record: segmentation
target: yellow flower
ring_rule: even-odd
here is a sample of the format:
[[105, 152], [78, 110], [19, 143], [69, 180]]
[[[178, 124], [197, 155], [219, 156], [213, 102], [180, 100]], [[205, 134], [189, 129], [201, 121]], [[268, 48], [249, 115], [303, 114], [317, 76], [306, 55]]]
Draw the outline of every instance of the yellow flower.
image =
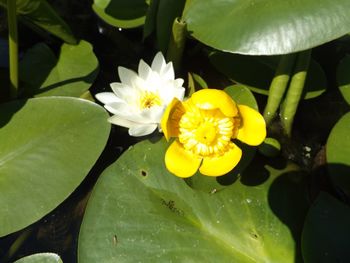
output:
[[175, 98], [173, 100], [166, 109], [161, 122], [161, 127], [167, 141], [172, 137], [177, 137], [167, 150], [165, 156], [165, 165], [170, 172], [180, 177], [186, 178], [195, 174], [198, 169], [203, 174], [209, 176], [218, 176], [226, 174], [236, 166], [241, 159], [242, 151], [232, 140], [237, 139], [249, 145], [256, 146], [263, 142], [266, 136], [266, 125], [264, 119], [260, 113], [250, 107], [243, 105], [237, 105], [228, 94], [221, 90], [213, 89], [204, 89], [194, 93], [187, 101], [183, 102]]

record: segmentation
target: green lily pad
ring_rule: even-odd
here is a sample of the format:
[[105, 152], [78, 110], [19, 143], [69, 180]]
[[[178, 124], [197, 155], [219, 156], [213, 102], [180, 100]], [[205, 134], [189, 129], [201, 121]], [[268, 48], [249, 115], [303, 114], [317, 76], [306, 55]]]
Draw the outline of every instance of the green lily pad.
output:
[[346, 55], [341, 61], [337, 69], [337, 79], [340, 91], [347, 103], [350, 105], [350, 55]]
[[[77, 40], [71, 31], [70, 27], [64, 21], [57, 13], [47, 1], [43, 0], [16, 0], [17, 12], [19, 15], [20, 21], [31, 27], [32, 29], [37, 30], [37, 27], [43, 29], [60, 38], [66, 42], [72, 44], [76, 44]], [[0, 0], [0, 6], [7, 7], [7, 0]]]
[[305, 263], [320, 262], [347, 262], [350, 257], [349, 245], [350, 243], [350, 230], [349, 226], [350, 218], [350, 208], [333, 197], [326, 193], [321, 193], [318, 197], [313, 205], [310, 209], [307, 215], [302, 235], [302, 252]]
[[[274, 76], [280, 56], [246, 56], [221, 52], [212, 52], [209, 57], [211, 62], [214, 66], [216, 68], [230, 79], [238, 83], [245, 85], [254, 92], [264, 95], [268, 95], [270, 84]], [[324, 72], [320, 65], [315, 60], [311, 59], [309, 70], [306, 80], [303, 98], [306, 99], [312, 99], [322, 94], [326, 90], [327, 84], [327, 80]]]
[[189, 32], [197, 39], [207, 45], [219, 50], [242, 54], [259, 55], [265, 55], [286, 54], [312, 48], [340, 37], [350, 32], [350, 17], [347, 12], [350, 8], [350, 2], [346, 0], [315, 0], [293, 1], [267, 0], [228, 0], [224, 1], [210, 0], [192, 0], [186, 2], [183, 18], [187, 22]]
[[35, 97], [48, 96], [67, 96], [78, 97], [88, 90], [98, 74], [98, 61], [93, 52], [91, 44], [85, 41], [80, 41], [79, 45], [73, 45], [63, 44], [58, 59], [47, 45], [43, 43], [39, 43], [27, 51], [20, 64], [20, 79], [23, 83], [23, 87], [25, 94], [29, 96], [34, 95]]
[[122, 0], [94, 0], [92, 8], [97, 15], [107, 23], [113, 26], [124, 28], [132, 28], [137, 27], [143, 25], [145, 21], [145, 17], [148, 7], [147, 1], [143, 0], [130, 0], [126, 1]]
[[61, 263], [63, 262], [60, 257], [56, 254], [52, 253], [40, 253], [36, 254], [24, 257], [14, 262], [17, 263]]
[[[305, 205], [303, 176], [290, 165], [279, 170], [260, 164], [243, 176], [241, 180], [218, 192], [206, 193], [192, 189], [181, 179], [169, 173], [163, 163], [164, 154], [168, 145], [163, 139], [155, 143], [144, 141], [130, 148], [113, 164], [104, 171], [94, 188], [86, 210], [79, 236], [79, 263], [98, 262], [169, 262], [297, 262], [298, 243], [294, 238], [300, 235], [305, 212]], [[251, 184], [255, 179], [260, 180], [266, 172], [269, 178], [255, 186]]]
[[259, 152], [265, 156], [270, 157], [275, 157], [279, 155], [281, 148], [280, 142], [276, 139], [271, 137], [267, 137], [264, 141], [258, 148]]
[[350, 195], [350, 135], [349, 131], [350, 123], [350, 113], [347, 113], [339, 120], [333, 128], [328, 138], [326, 148], [326, 154], [327, 164], [331, 179], [334, 184], [341, 189], [348, 195]]
[[258, 111], [258, 106], [254, 96], [250, 90], [244, 85], [232, 85], [228, 87], [227, 87], [224, 89], [234, 100], [237, 104], [240, 104], [248, 106]]
[[103, 149], [109, 136], [110, 124], [106, 121], [108, 114], [104, 109], [96, 104], [81, 99], [60, 97], [51, 97], [49, 98], [37, 98], [24, 101], [16, 101], [0, 105], [0, 214], [5, 216], [0, 216], [0, 236], [4, 236], [27, 226], [38, 220], [51, 211], [67, 198], [83, 180], [97, 160]]

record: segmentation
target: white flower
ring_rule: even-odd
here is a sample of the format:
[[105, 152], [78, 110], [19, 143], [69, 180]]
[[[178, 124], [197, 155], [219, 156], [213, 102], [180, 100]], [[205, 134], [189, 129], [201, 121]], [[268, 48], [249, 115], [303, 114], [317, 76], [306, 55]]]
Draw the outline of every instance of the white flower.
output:
[[175, 80], [175, 76], [172, 61], [167, 64], [161, 52], [158, 52], [154, 58], [150, 68], [143, 60], [139, 60], [138, 73], [123, 67], [118, 67], [118, 72], [121, 82], [111, 83], [112, 92], [105, 92], [96, 94], [96, 98], [103, 103], [105, 108], [114, 115], [107, 120], [111, 123], [128, 128], [130, 136], [142, 136], [150, 134], [158, 127], [160, 130], [160, 122], [166, 106], [171, 102], [174, 97], [183, 101], [185, 89], [182, 87], [184, 80], [179, 78]]

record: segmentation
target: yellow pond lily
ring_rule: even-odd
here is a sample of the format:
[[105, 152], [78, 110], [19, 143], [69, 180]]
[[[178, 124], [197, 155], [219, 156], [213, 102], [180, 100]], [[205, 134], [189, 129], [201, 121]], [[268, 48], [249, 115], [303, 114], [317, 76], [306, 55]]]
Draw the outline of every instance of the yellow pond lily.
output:
[[168, 170], [177, 176], [185, 178], [194, 175], [199, 168], [200, 173], [209, 176], [220, 176], [225, 174], [232, 170], [239, 162], [242, 155], [242, 151], [232, 140], [237, 139], [249, 145], [255, 146], [261, 144], [266, 136], [266, 125], [263, 116], [255, 110], [245, 105], [237, 105], [227, 93], [221, 90], [213, 89], [204, 89], [194, 93], [189, 99], [184, 102], [174, 98], [165, 111], [160, 124], [166, 139], [168, 140], [172, 137], [177, 137], [167, 150], [165, 156], [165, 163]]

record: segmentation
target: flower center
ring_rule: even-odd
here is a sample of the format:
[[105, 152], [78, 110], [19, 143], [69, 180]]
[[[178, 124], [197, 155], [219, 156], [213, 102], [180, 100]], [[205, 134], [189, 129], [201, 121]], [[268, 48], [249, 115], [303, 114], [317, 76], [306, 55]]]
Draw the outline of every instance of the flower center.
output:
[[143, 109], [150, 108], [154, 106], [158, 106], [162, 105], [161, 99], [157, 93], [148, 91], [144, 91], [141, 95], [140, 98], [140, 105], [141, 109]]
[[209, 121], [210, 122], [204, 122], [200, 124], [195, 133], [195, 137], [197, 141], [207, 145], [210, 145], [216, 138], [216, 136], [217, 130], [215, 125]]
[[179, 141], [183, 144], [184, 148], [201, 157], [212, 156], [219, 156], [225, 153], [230, 146], [231, 140], [234, 136], [238, 127], [239, 119], [228, 117], [222, 114], [218, 109], [212, 110], [203, 110], [193, 107], [189, 107], [186, 112], [181, 118], [179, 125]]

